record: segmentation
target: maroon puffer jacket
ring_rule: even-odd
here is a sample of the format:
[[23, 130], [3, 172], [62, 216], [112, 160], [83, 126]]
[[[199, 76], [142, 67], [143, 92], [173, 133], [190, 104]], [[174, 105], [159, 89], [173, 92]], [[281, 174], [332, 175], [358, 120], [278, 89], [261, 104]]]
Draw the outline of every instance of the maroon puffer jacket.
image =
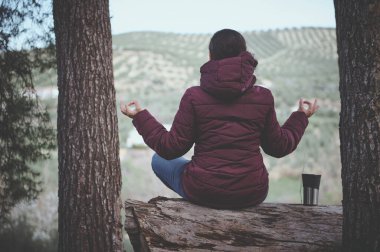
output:
[[243, 52], [237, 57], [209, 61], [201, 67], [201, 84], [187, 89], [181, 100], [179, 108], [169, 133], [147, 110], [140, 111], [132, 120], [138, 132], [143, 136], [145, 143], [165, 159], [172, 159], [185, 155], [195, 142], [194, 154], [191, 161], [187, 165], [183, 174], [183, 184], [184, 190], [190, 201], [200, 204], [218, 208], [237, 208], [256, 205], [262, 202], [266, 197], [268, 190], [268, 173], [264, 165], [259, 146], [268, 154], [275, 157], [282, 157], [292, 152], [297, 146], [308, 124], [308, 120], [304, 112], [293, 112], [285, 124], [281, 128], [276, 118], [273, 96], [268, 89], [254, 85], [256, 79], [253, 73], [257, 63], [249, 52]]

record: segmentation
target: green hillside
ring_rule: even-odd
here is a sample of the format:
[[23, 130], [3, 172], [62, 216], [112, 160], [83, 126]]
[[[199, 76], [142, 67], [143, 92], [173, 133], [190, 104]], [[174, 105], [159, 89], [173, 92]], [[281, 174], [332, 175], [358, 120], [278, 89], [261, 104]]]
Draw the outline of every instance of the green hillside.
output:
[[[341, 198], [338, 124], [340, 107], [338, 87], [338, 72], [335, 29], [321, 28], [304, 28], [300, 29], [291, 29], [247, 32], [243, 33], [248, 45], [248, 49], [255, 55], [259, 62], [256, 73], [258, 79], [257, 84], [262, 85], [271, 89], [275, 97], [278, 119], [282, 124], [296, 107], [299, 98], [318, 98], [322, 109], [311, 120], [305, 136], [296, 152], [288, 157], [280, 160], [264, 157], [273, 178], [285, 176], [292, 178], [298, 177], [303, 170], [322, 172], [322, 189], [325, 193], [325, 202], [338, 202]], [[199, 83], [199, 67], [208, 60], [208, 44], [211, 34], [183, 34], [152, 32], [135, 32], [113, 36], [115, 86], [117, 91], [117, 99], [127, 101], [133, 98], [138, 100], [146, 107], [163, 123], [171, 123], [178, 107], [179, 101], [186, 88]], [[42, 75], [36, 73], [35, 81], [41, 97], [48, 107], [55, 124], [57, 99], [55, 72], [52, 70]], [[119, 123], [121, 148], [125, 148], [128, 131], [132, 129], [132, 123], [120, 114]]]

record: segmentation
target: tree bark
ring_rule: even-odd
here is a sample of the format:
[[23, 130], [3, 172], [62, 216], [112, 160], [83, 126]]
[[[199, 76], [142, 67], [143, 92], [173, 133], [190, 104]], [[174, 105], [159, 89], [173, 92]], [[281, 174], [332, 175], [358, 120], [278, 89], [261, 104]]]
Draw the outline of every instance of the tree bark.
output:
[[135, 251], [245, 251], [340, 251], [341, 247], [342, 215], [342, 206], [317, 206], [313, 207], [300, 205], [280, 204], [273, 204], [265, 203], [258, 206], [237, 210], [217, 210], [195, 205], [180, 199], [169, 199], [160, 197], [152, 200], [148, 203], [131, 200], [126, 201], [125, 205], [126, 213], [125, 227]]
[[120, 211], [122, 205], [120, 200], [121, 178], [119, 155], [119, 145], [112, 63], [112, 43], [108, 0], [54, 0], [53, 5], [54, 20], [56, 39], [59, 95], [58, 100], [58, 126], [59, 194], [59, 251], [122, 251], [122, 242]]
[[344, 251], [380, 251], [380, 0], [366, 0], [362, 1], [352, 0], [335, 0], [336, 24], [340, 80], [339, 87], [341, 98], [340, 134], [341, 148], [342, 174], [343, 194], [343, 245]]

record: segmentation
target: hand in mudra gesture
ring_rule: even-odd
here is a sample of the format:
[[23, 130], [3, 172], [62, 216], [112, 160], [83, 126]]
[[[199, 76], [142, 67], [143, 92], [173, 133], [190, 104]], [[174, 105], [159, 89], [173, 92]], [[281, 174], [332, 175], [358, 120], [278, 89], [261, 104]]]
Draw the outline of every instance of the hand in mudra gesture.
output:
[[124, 104], [120, 103], [120, 108], [122, 113], [127, 116], [133, 119], [134, 116], [142, 110], [141, 106], [140, 105], [137, 101], [132, 101], [127, 104]]
[[[315, 98], [313, 103], [309, 101], [305, 100], [302, 99], [302, 97], [299, 101], [299, 106], [298, 111], [301, 111], [305, 113], [308, 118], [312, 116], [319, 108], [319, 106], [317, 104], [317, 98], [316, 100]], [[304, 106], [307, 105], [306, 107]]]

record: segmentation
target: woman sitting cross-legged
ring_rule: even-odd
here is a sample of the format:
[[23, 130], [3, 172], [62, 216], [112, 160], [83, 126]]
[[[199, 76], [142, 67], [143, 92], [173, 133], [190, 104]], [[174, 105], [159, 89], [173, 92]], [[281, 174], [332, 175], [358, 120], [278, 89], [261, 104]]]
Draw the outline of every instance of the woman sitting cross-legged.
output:
[[[210, 60], [201, 67], [200, 85], [188, 88], [182, 98], [170, 132], [136, 101], [121, 105], [121, 112], [133, 119], [133, 124], [148, 146], [156, 152], [152, 159], [152, 169], [162, 182], [185, 199], [195, 203], [216, 208], [226, 208], [231, 209], [257, 205], [264, 201], [268, 192], [268, 173], [264, 164], [260, 148], [267, 154], [278, 158], [286, 155], [295, 150], [308, 124], [308, 119], [318, 108], [315, 99], [314, 103], [300, 99], [298, 111], [293, 112], [283, 126], [279, 125], [276, 116], [273, 97], [271, 91], [263, 87], [255, 85], [256, 79], [254, 72], [258, 62], [247, 50], [245, 40], [241, 34], [233, 30], [225, 29], [214, 33], [209, 45]], [[194, 154], [190, 160], [181, 157], [190, 150], [194, 143]]]

